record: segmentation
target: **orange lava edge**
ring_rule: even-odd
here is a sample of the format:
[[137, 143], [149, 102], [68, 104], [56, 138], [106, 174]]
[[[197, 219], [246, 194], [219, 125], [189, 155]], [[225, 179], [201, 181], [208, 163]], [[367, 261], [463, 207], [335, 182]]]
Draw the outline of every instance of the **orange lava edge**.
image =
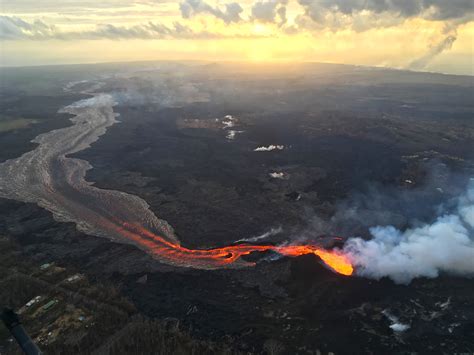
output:
[[181, 266], [208, 269], [213, 269], [225, 267], [237, 262], [244, 265], [254, 265], [254, 263], [248, 262], [241, 259], [242, 256], [247, 255], [253, 252], [273, 251], [285, 256], [294, 257], [309, 254], [314, 254], [320, 257], [325, 264], [337, 273], [348, 276], [353, 274], [353, 267], [348, 257], [339, 251], [333, 250], [326, 250], [314, 245], [287, 245], [281, 246], [265, 245], [242, 244], [210, 249], [188, 249], [176, 243], [171, 242], [151, 232], [140, 226], [125, 222], [119, 223], [107, 222], [110, 228], [115, 230], [118, 234], [127, 239], [134, 244], [144, 249], [158, 259], [174, 265]]

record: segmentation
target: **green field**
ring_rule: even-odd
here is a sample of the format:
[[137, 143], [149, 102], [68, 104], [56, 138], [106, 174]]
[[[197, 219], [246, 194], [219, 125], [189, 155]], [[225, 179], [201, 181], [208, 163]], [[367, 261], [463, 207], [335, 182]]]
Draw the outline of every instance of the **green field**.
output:
[[26, 128], [33, 124], [37, 123], [38, 121], [34, 119], [19, 118], [17, 119], [5, 119], [7, 120], [0, 119], [0, 133], [2, 133], [17, 130]]

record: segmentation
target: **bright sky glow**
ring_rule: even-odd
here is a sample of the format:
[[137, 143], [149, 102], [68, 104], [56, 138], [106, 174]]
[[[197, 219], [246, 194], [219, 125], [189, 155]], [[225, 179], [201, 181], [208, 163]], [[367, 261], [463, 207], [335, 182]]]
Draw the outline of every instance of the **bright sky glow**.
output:
[[413, 69], [460, 74], [473, 74], [474, 10], [471, 0], [415, 0], [411, 1], [393, 0], [362, 1], [358, 0], [251, 0], [238, 1], [190, 0], [175, 1], [159, 0], [41, 0], [3, 0], [0, 20], [1, 62], [2, 66], [146, 60], [184, 60], [286, 62], [314, 61]]

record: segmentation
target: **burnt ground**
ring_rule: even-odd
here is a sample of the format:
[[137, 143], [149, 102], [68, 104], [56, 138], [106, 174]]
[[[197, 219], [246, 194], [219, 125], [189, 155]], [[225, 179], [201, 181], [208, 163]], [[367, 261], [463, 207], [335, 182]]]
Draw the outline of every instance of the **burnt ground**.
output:
[[[257, 267], [243, 270], [202, 271], [172, 268], [158, 263], [134, 247], [118, 244], [82, 234], [69, 224], [57, 224], [48, 213], [33, 205], [1, 200], [2, 219], [0, 233], [7, 236], [22, 251], [13, 253], [19, 267], [25, 259], [31, 263], [25, 274], [37, 274], [39, 265], [48, 262], [67, 269], [70, 275], [81, 273], [94, 283], [114, 285], [139, 313], [152, 319], [180, 321], [180, 327], [199, 339], [217, 342], [242, 351], [260, 353], [263, 347], [275, 344], [289, 354], [322, 352], [349, 353], [437, 353], [470, 352], [473, 348], [474, 322], [474, 309], [471, 301], [473, 289], [472, 280], [445, 276], [433, 280], [419, 279], [408, 286], [396, 285], [389, 280], [373, 281], [361, 278], [340, 276], [324, 268], [314, 255], [268, 262], [260, 262]], [[397, 335], [388, 327], [392, 324], [383, 313], [384, 309], [412, 327], [406, 332]], [[111, 337], [128, 322], [122, 321], [119, 328], [113, 326], [98, 313], [90, 312], [106, 329], [104, 339]], [[37, 290], [14, 298], [17, 304], [23, 304], [42, 291]]]
[[[326, 70], [318, 80], [297, 75], [293, 79], [263, 78], [224, 70], [224, 74], [212, 66], [216, 73], [190, 74], [199, 90], [208, 91], [208, 102], [168, 105], [153, 100], [163, 91], [140, 78], [142, 100], [125, 97], [116, 108], [121, 120], [91, 147], [75, 156], [88, 160], [94, 167], [86, 176], [99, 187], [129, 192], [145, 199], [157, 216], [170, 222], [185, 246], [207, 248], [226, 244], [282, 227], [270, 241], [275, 242], [300, 238], [318, 240], [323, 233], [343, 236], [366, 235], [368, 225], [390, 223], [402, 228], [414, 220], [431, 221], [439, 204], [458, 194], [466, 178], [472, 175], [472, 148], [474, 141], [471, 104], [464, 79], [392, 71], [352, 74], [350, 67], [334, 66], [333, 76], [343, 72], [344, 82], [326, 83]], [[138, 249], [78, 233], [73, 225], [55, 222], [49, 213], [33, 205], [0, 199], [0, 232], [14, 247], [0, 265], [6, 270], [13, 269], [11, 259], [27, 260], [23, 272], [34, 279], [39, 265], [50, 261], [72, 273], [82, 273], [94, 284], [111, 284], [131, 306], [134, 314], [154, 320], [175, 321], [195, 339], [216, 342], [242, 352], [263, 353], [391, 353], [468, 353], [474, 351], [474, 310], [471, 300], [474, 291], [473, 280], [444, 275], [432, 280], [419, 279], [404, 287], [386, 279], [378, 281], [338, 275], [324, 268], [315, 256], [274, 259], [272, 255], [252, 255], [259, 261], [255, 269], [203, 271], [163, 266]], [[70, 94], [51, 93], [48, 100], [24, 91], [3, 93], [4, 104], [12, 116], [45, 120], [28, 129], [5, 133], [0, 138], [2, 161], [32, 149], [29, 140], [38, 133], [69, 124], [64, 116], [53, 114], [55, 105], [69, 104]], [[360, 194], [371, 200], [374, 186], [384, 206], [364, 202], [368, 219], [324, 224], [347, 204], [356, 203]], [[228, 114], [235, 116], [235, 140], [229, 140], [221, 122]], [[121, 336], [126, 319], [113, 327], [113, 317], [107, 323], [105, 338]], [[411, 327], [403, 333], [393, 332], [388, 313]], [[113, 79], [106, 88], [111, 91], [128, 86], [126, 79]], [[254, 152], [255, 147], [283, 144], [283, 151]], [[28, 301], [35, 292], [25, 292], [12, 305], [17, 308]], [[284, 172], [288, 179], [270, 178], [270, 172]], [[312, 86], [323, 77], [323, 87]], [[56, 340], [65, 344], [70, 334]], [[87, 349], [93, 350], [99, 343], [91, 343]], [[31, 326], [37, 336], [41, 327]]]
[[[409, 222], [409, 218], [426, 219], [433, 218], [433, 208], [459, 192], [459, 176], [469, 176], [472, 172], [473, 127], [456, 121], [430, 122], [396, 117], [363, 116], [336, 111], [332, 112], [280, 114], [255, 116], [245, 112], [232, 112], [236, 121], [235, 130], [241, 131], [233, 141], [226, 138], [227, 130], [221, 128], [225, 114], [215, 114], [205, 103], [172, 109], [156, 109], [152, 106], [118, 106], [120, 123], [115, 125], [92, 148], [75, 155], [90, 162], [94, 167], [86, 177], [98, 187], [125, 191], [139, 196], [148, 202], [157, 216], [168, 221], [175, 229], [180, 240], [188, 246], [206, 248], [260, 235], [272, 228], [282, 227], [284, 235], [276, 236], [286, 240], [308, 234], [315, 236], [326, 233], [341, 234], [346, 237], [356, 234], [366, 235], [367, 229], [352, 225], [348, 232], [344, 222], [330, 230], [315, 229], [311, 222], [316, 215], [328, 218], [335, 213], [341, 200], [350, 199], [355, 192], [365, 194], [375, 186], [383, 195], [388, 188], [394, 190], [392, 200], [409, 191], [427, 189], [421, 199], [411, 201], [419, 209], [400, 221], [373, 221], [373, 223], [391, 223], [404, 228]], [[179, 122], [189, 117], [199, 117], [204, 122], [220, 120], [215, 129], [183, 127]], [[266, 152], [254, 152], [255, 148], [272, 144], [284, 145], [285, 149]], [[284, 180], [270, 177], [271, 172], [284, 172]], [[436, 193], [435, 187], [443, 188], [443, 194]], [[442, 166], [443, 173], [435, 166]]]

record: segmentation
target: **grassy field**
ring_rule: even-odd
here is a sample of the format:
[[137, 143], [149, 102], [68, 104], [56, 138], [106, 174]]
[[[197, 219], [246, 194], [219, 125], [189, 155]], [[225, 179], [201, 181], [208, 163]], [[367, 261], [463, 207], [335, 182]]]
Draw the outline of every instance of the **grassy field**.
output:
[[38, 121], [34, 119], [19, 118], [17, 119], [9, 119], [11, 118], [4, 119], [0, 116], [0, 133], [2, 133], [27, 128], [33, 124], [39, 123], [38, 122]]
[[[225, 345], [193, 339], [189, 333], [182, 329], [178, 320], [172, 319], [161, 320], [149, 318], [140, 314], [132, 303], [121, 295], [118, 289], [111, 284], [104, 284], [91, 280], [85, 275], [56, 264], [52, 262], [46, 263], [33, 260], [22, 253], [21, 246], [5, 237], [0, 236], [0, 310], [6, 306], [15, 310], [35, 343], [47, 354], [152, 354], [169, 355], [174, 354], [183, 355], [187, 354], [230, 355], [238, 354]], [[0, 321], [0, 354], [11, 355], [20, 354], [19, 348]]]

